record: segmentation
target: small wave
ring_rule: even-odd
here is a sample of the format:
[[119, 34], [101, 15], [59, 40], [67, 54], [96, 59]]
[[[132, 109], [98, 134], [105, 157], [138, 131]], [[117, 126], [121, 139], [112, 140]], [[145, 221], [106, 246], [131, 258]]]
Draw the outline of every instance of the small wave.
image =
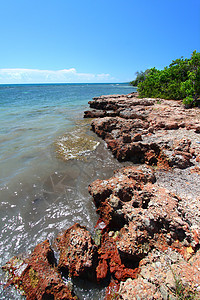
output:
[[87, 133], [87, 127], [81, 126], [83, 127], [79, 127], [67, 134], [58, 139], [55, 143], [56, 149], [56, 151], [59, 157], [65, 160], [76, 159], [81, 160], [85, 160], [87, 154], [96, 149], [99, 144], [99, 142], [93, 137], [88, 134]]

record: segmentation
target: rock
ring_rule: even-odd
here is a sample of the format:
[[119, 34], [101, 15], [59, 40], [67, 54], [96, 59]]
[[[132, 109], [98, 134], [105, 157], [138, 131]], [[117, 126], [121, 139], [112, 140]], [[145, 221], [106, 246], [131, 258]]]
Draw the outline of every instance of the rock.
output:
[[77, 277], [81, 277], [90, 279], [95, 280], [94, 268], [95, 270], [96, 256], [97, 248], [90, 234], [86, 228], [76, 223], [71, 227], [61, 234], [56, 238], [56, 245], [60, 251], [60, 255], [58, 267], [63, 273], [69, 272], [70, 276]]
[[115, 280], [119, 281], [124, 280], [127, 278], [136, 278], [137, 274], [139, 270], [135, 265], [135, 268], [130, 268], [126, 267], [122, 261], [117, 248], [116, 246], [116, 242], [115, 241], [116, 237], [110, 237], [108, 233], [104, 233], [102, 239], [101, 246], [98, 251], [98, 265], [96, 270], [97, 276], [97, 281], [100, 282], [106, 279], [110, 276]]
[[[100, 119], [94, 119], [91, 125], [94, 132], [104, 139], [114, 156], [120, 161], [131, 161], [135, 163], [145, 163], [161, 167], [167, 169], [174, 167], [182, 169], [190, 167], [192, 158], [188, 150], [185, 149], [184, 140], [180, 139], [180, 145], [182, 141], [183, 148], [176, 149], [177, 147], [173, 142], [172, 136], [176, 136], [175, 132], [182, 128], [187, 128], [190, 132], [194, 129], [197, 134], [200, 127], [200, 123], [198, 115], [198, 110], [193, 109], [189, 112], [183, 108], [179, 101], [172, 101], [160, 99], [159, 105], [156, 99], [141, 99], [134, 95], [119, 95], [103, 96], [94, 99], [94, 101], [89, 102], [91, 107], [105, 111], [113, 110], [113, 114], [103, 114], [107, 116]], [[169, 135], [170, 139], [163, 145], [157, 142], [161, 135]], [[196, 151], [193, 148], [193, 153]], [[190, 133], [187, 134], [189, 138]], [[185, 140], [187, 145], [187, 138]]]
[[29, 257], [24, 259], [19, 257], [15, 257], [13, 258], [3, 266], [3, 270], [8, 271], [10, 277], [7, 285], [13, 284], [14, 286], [23, 291], [26, 296], [26, 300], [32, 300], [36, 299], [40, 300], [45, 299], [58, 299], [73, 300], [78, 299], [73, 293], [70, 286], [62, 281], [61, 275], [56, 271], [54, 254], [47, 240], [42, 243], [37, 245], [32, 253]]
[[140, 278], [134, 279], [135, 280], [128, 278], [125, 282], [121, 282], [120, 284], [120, 288], [118, 293], [119, 295], [119, 299], [125, 300], [129, 299], [134, 300], [140, 300], [138, 299], [145, 300], [158, 300], [156, 299], [162, 300], [164, 299], [161, 294], [157, 286], [156, 285], [151, 283], [144, 279]]
[[143, 112], [139, 111], [135, 111], [134, 109], [130, 108], [128, 109], [124, 109], [119, 112], [119, 116], [126, 119], [140, 119], [145, 120], [147, 118], [147, 114], [146, 113], [142, 111]]
[[157, 286], [163, 298], [160, 299], [177, 299], [178, 296], [183, 295], [188, 299], [193, 295], [194, 299], [199, 299], [200, 294], [197, 288], [200, 283], [200, 276], [198, 267], [199, 265], [199, 251], [187, 262], [182, 256], [181, 254], [176, 251], [174, 251], [170, 248], [168, 248], [164, 251], [154, 250], [148, 254], [149, 255], [140, 261], [140, 265], [141, 271], [138, 277], [146, 280], [152, 284]]
[[126, 167], [115, 172], [114, 176], [107, 180], [95, 180], [89, 187], [89, 193], [93, 196], [94, 202], [97, 208], [97, 212], [100, 216], [101, 220], [106, 224], [107, 231], [114, 230], [119, 232], [116, 241], [117, 249], [120, 255], [121, 259], [137, 262], [148, 254], [153, 247], [163, 250], [170, 246], [174, 249], [178, 249], [186, 259], [188, 255], [187, 249], [192, 246], [192, 250], [199, 246], [200, 233], [192, 226], [197, 223], [189, 222], [188, 215], [186, 207], [180, 206], [182, 199], [164, 188], [157, 186], [155, 182], [155, 178], [150, 168], [143, 168], [143, 172], [141, 168], [133, 167]]
[[200, 126], [196, 126], [195, 131], [196, 133], [200, 133]]
[[110, 116], [110, 117], [114, 117], [118, 115], [118, 113], [112, 110], [91, 110], [89, 111], [85, 111], [84, 114], [84, 118], [96, 118]]
[[106, 115], [106, 111], [100, 110], [92, 110], [90, 111], [85, 111], [84, 114], [84, 118], [94, 118], [105, 117]]
[[108, 300], [119, 299], [119, 283], [117, 281], [111, 280], [111, 281], [108, 287], [107, 287], [105, 296], [104, 300]]
[[196, 162], [200, 162], [200, 156], [199, 154], [196, 158]]
[[112, 226], [118, 228], [119, 224], [124, 225], [124, 213], [122, 210], [124, 203], [131, 201], [135, 190], [137, 189], [139, 190], [145, 183], [150, 182], [155, 182], [155, 177], [152, 170], [147, 167], [139, 167], [141, 168], [133, 167], [127, 167], [116, 171], [113, 177], [108, 180], [97, 180], [89, 185], [89, 192], [92, 196], [95, 204], [97, 208], [97, 211], [100, 215], [100, 217], [108, 227], [112, 222]]

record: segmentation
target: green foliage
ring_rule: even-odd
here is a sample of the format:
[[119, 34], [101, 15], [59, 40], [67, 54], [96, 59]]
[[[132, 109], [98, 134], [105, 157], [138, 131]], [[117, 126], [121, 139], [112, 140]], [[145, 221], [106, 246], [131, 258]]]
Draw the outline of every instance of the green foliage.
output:
[[142, 97], [148, 97], [170, 99], [184, 99], [183, 102], [187, 108], [188, 107], [195, 105], [196, 101], [200, 96], [200, 53], [194, 51], [192, 54], [190, 59], [183, 59], [183, 56], [179, 59], [174, 60], [170, 65], [162, 70], [158, 70], [154, 68], [149, 69], [144, 72], [138, 72], [138, 75], [135, 81], [131, 82], [134, 83], [137, 81], [139, 96]]
[[136, 78], [135, 80], [130, 82], [130, 84], [134, 86], [138, 86], [139, 83], [144, 81], [145, 80], [147, 75], [148, 75], [149, 71], [149, 69], [145, 70], [144, 72], [142, 71], [139, 72], [138, 70], [135, 74], [136, 74]]
[[175, 288], [176, 299], [179, 300], [197, 300], [196, 296], [196, 292], [189, 287], [186, 287], [183, 285], [181, 280], [175, 276], [174, 277], [175, 281], [175, 285], [176, 289]]
[[183, 103], [185, 107], [185, 108], [189, 108], [195, 105], [193, 97], [189, 96], [183, 99]]

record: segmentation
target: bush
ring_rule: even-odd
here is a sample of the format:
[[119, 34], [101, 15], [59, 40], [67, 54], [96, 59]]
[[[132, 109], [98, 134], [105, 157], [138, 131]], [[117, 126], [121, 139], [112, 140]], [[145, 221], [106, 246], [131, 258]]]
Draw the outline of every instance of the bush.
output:
[[131, 84], [139, 85], [138, 86], [139, 97], [149, 97], [180, 100], [180, 99], [184, 99], [183, 102], [186, 107], [189, 107], [195, 104], [197, 99], [200, 95], [200, 53], [194, 51], [192, 54], [190, 59], [183, 59], [183, 56], [179, 59], [174, 60], [170, 65], [166, 67], [162, 70], [158, 70], [154, 68], [149, 69], [144, 72], [137, 72], [138, 74], [136, 80], [131, 82]]
[[143, 72], [144, 71], [139, 71], [141, 72], [137, 71], [136, 74], [136, 78], [135, 80], [130, 82], [130, 84], [134, 86], [138, 86], [139, 83], [144, 81], [145, 80], [147, 75], [148, 75], [149, 71], [149, 70], [148, 68], [147, 70]]

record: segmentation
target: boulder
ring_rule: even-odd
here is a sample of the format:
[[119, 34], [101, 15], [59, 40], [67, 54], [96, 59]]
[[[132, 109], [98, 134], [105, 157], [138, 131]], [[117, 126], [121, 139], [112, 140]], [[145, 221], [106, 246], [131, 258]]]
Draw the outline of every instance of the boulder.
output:
[[83, 226], [81, 226], [77, 223], [71, 227], [61, 234], [56, 238], [56, 245], [60, 252], [60, 256], [59, 260], [58, 269], [65, 274], [65, 273], [69, 273], [72, 277], [79, 277], [91, 279], [96, 278], [94, 273], [96, 260], [97, 248], [88, 230]]
[[73, 293], [71, 289], [71, 285], [63, 282], [61, 275], [57, 272], [56, 267], [56, 263], [55, 259], [54, 254], [51, 248], [48, 239], [42, 243], [37, 245], [34, 250], [30, 256], [24, 259], [21, 257], [14, 257], [3, 266], [3, 269], [9, 273], [9, 278], [7, 286], [11, 284], [17, 288], [23, 291], [26, 296], [26, 300], [32, 300], [39, 299], [37, 300], [50, 299], [74, 300], [78, 299]]

